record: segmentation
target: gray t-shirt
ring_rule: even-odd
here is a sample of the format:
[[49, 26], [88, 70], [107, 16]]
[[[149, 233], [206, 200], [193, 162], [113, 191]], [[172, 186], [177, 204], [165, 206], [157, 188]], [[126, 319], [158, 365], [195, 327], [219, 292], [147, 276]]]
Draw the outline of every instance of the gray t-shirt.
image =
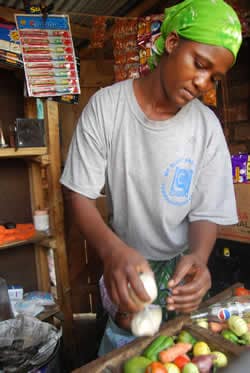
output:
[[94, 94], [83, 111], [72, 140], [61, 182], [70, 189], [92, 199], [97, 199], [105, 183], [110, 219], [110, 225], [120, 238], [143, 254], [147, 259], [160, 260], [170, 259], [187, 248], [188, 222], [205, 220], [224, 225], [237, 223], [237, 217], [230, 157], [221, 126], [216, 116], [211, 110], [196, 99], [186, 105], [173, 117], [167, 120], [155, 121], [148, 119], [140, 107], [134, 94], [132, 80], [127, 80], [102, 89]]

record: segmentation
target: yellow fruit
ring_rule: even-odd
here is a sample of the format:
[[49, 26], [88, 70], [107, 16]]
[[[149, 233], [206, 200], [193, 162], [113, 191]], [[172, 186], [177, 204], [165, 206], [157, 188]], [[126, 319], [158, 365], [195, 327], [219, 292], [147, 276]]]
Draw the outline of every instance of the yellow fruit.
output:
[[213, 360], [213, 364], [218, 367], [220, 368], [223, 367], [227, 366], [228, 362], [227, 356], [223, 353], [219, 351], [212, 351], [214, 352], [210, 352], [214, 355], [215, 355], [216, 359]]
[[166, 368], [168, 373], [179, 373], [181, 372], [179, 368], [180, 367], [178, 367], [173, 363], [166, 363], [165, 365], [164, 363], [165, 368]]
[[209, 347], [206, 342], [200, 341], [196, 343], [195, 344], [193, 348], [193, 355], [195, 356], [206, 355], [211, 353], [211, 351]]

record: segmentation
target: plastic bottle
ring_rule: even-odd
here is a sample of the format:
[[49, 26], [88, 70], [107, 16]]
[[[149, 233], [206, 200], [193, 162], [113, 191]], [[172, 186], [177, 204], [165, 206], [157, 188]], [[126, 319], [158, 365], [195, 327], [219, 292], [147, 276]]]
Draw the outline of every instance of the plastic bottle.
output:
[[207, 307], [207, 308], [197, 310], [191, 314], [191, 319], [194, 320], [206, 318], [209, 321], [223, 322], [229, 319], [233, 315], [237, 315], [243, 317], [247, 315], [250, 316], [250, 296], [243, 296], [241, 297], [234, 297], [230, 299], [223, 302], [219, 302]]
[[8, 289], [6, 282], [3, 278], [0, 277], [0, 321], [9, 320], [7, 319], [13, 318], [13, 314], [9, 298]]

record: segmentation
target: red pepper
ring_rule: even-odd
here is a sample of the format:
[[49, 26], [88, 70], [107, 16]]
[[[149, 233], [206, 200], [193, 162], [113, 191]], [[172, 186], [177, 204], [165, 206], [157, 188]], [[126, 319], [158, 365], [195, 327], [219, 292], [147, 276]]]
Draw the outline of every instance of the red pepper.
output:
[[179, 356], [172, 362], [179, 368], [182, 369], [187, 363], [191, 361], [189, 357], [187, 356], [189, 355], [184, 354]]
[[163, 364], [159, 362], [152, 362], [151, 364], [147, 366], [145, 373], [167, 373], [167, 370]]
[[235, 296], [239, 296], [250, 295], [250, 290], [247, 289], [243, 287], [238, 287], [234, 289], [234, 294]]

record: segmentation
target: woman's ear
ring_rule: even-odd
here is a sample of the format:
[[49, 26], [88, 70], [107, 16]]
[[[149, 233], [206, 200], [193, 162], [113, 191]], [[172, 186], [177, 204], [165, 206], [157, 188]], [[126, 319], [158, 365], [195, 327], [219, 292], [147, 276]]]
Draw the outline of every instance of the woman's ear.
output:
[[167, 37], [165, 41], [165, 50], [167, 54], [173, 53], [171, 52], [178, 46], [180, 39], [179, 35], [174, 31], [167, 36]]

